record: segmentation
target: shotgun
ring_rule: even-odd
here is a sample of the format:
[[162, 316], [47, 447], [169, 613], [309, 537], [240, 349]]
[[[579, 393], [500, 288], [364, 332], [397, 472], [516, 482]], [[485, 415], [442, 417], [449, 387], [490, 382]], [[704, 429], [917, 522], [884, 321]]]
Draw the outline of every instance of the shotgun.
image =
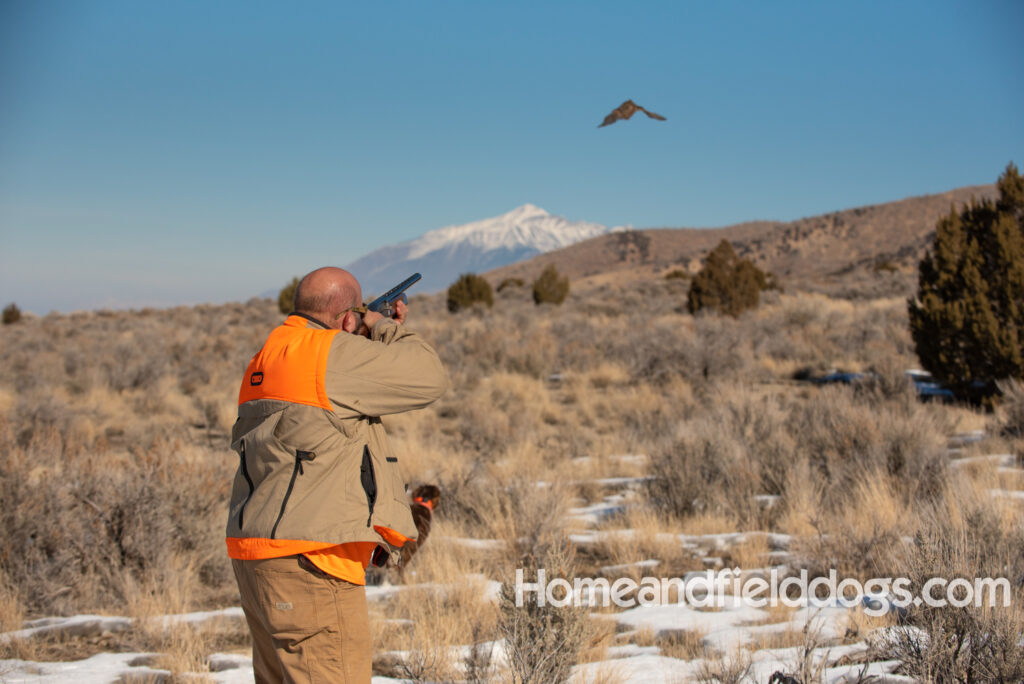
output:
[[367, 306], [367, 310], [379, 313], [386, 317], [393, 317], [395, 302], [400, 301], [407, 302], [405, 291], [422, 278], [421, 273], [414, 273], [394, 287], [370, 302]]

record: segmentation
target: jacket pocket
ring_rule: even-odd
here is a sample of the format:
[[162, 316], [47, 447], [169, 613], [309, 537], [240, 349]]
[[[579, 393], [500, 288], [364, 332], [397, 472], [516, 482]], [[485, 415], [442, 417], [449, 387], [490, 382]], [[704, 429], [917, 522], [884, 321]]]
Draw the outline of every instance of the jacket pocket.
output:
[[360, 481], [366, 496], [368, 508], [368, 515], [366, 527], [370, 527], [378, 493], [376, 475], [368, 445], [364, 445], [362, 460], [360, 468]]
[[282, 501], [279, 513], [270, 534], [270, 539], [275, 539], [277, 529], [285, 513], [287, 507], [288, 501], [292, 494], [298, 477], [303, 474], [303, 467], [302, 463], [305, 461], [312, 461], [315, 457], [315, 453], [310, 451], [296, 450], [293, 470], [290, 478], [289, 483]]
[[244, 510], [256, 488], [248, 471], [245, 448], [245, 442], [243, 438], [240, 443], [239, 447], [240, 463], [240, 471], [248, 487], [248, 492], [240, 506], [238, 516], [238, 524], [240, 530], [244, 527]]

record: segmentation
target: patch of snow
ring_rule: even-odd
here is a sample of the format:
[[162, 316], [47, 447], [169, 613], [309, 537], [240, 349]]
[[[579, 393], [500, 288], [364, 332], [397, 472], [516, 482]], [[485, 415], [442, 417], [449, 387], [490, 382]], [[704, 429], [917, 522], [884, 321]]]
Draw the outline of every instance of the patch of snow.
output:
[[916, 684], [918, 680], [907, 676], [892, 674], [900, 664], [896, 659], [869, 663], [865, 665], [846, 665], [828, 668], [824, 671], [824, 679], [826, 684], [852, 684], [863, 681], [869, 681], [875, 684]]
[[609, 574], [619, 572], [627, 572], [635, 568], [653, 568], [659, 566], [661, 561], [653, 559], [648, 559], [630, 563], [605, 566], [600, 567], [599, 570], [602, 574]]
[[609, 457], [613, 460], [615, 460], [621, 463], [628, 463], [638, 465], [645, 465], [648, 461], [650, 457], [646, 454], [623, 454]]
[[841, 608], [825, 608], [821, 609], [803, 608], [793, 613], [790, 619], [782, 622], [750, 626], [742, 629], [727, 629], [709, 633], [702, 639], [702, 643], [708, 648], [724, 653], [731, 653], [740, 648], [756, 642], [759, 638], [767, 637], [792, 631], [799, 632], [806, 629], [820, 640], [828, 642], [841, 638], [846, 632], [848, 610]]
[[657, 634], [685, 630], [702, 632], [706, 634], [747, 624], [763, 622], [769, 618], [769, 613], [762, 609], [753, 607], [743, 599], [714, 610], [699, 610], [684, 603], [673, 603], [661, 605], [637, 606], [617, 614], [616, 619], [619, 624], [629, 628], [638, 629], [644, 627], [649, 628]]
[[973, 465], [991, 465], [1013, 469], [1016, 463], [1016, 457], [1012, 454], [991, 454], [989, 455], [979, 455], [959, 458], [949, 461], [949, 467], [957, 469], [967, 467]]
[[443, 540], [448, 543], [465, 548], [484, 551], [499, 551], [505, 549], [505, 542], [501, 540], [491, 539], [486, 539], [468, 538], [449, 536], [442, 536], [438, 538]]
[[6, 643], [12, 640], [47, 636], [84, 637], [99, 636], [105, 633], [116, 633], [123, 632], [131, 627], [132, 622], [130, 618], [114, 616], [84, 615], [79, 616], [42, 618], [26, 622], [23, 629], [11, 632], [0, 634], [0, 643]]
[[652, 646], [642, 647], [632, 643], [619, 646], [615, 646], [609, 647], [606, 651], [607, 658], [615, 659], [635, 657], [645, 655], [660, 655], [660, 649], [656, 646]]
[[990, 489], [988, 492], [994, 496], [1024, 500], [1024, 490], [1014, 490], [994, 489]]
[[582, 664], [574, 667], [572, 676], [569, 681], [575, 684], [580, 684], [588, 682], [609, 680], [622, 684], [675, 684], [679, 682], [690, 681], [700, 673], [700, 661], [686, 661], [653, 654], [643, 654], [616, 660]]
[[198, 625], [209, 622], [214, 622], [223, 620], [230, 621], [245, 621], [244, 610], [240, 607], [233, 607], [214, 611], [205, 611], [170, 615], [162, 617], [164, 627], [182, 623], [194, 625]]
[[608, 487], [635, 487], [654, 479], [653, 476], [644, 476], [640, 477], [612, 477], [593, 480], [594, 483]]
[[975, 430], [964, 433], [956, 434], [949, 438], [948, 443], [953, 446], [964, 446], [982, 441], [985, 437], [985, 432], [982, 430]]
[[606, 501], [597, 504], [569, 509], [568, 514], [569, 519], [582, 522], [587, 525], [592, 526], [598, 525], [601, 522], [623, 514], [626, 507], [620, 503], [611, 503]]
[[141, 678], [167, 675], [167, 671], [155, 670], [145, 666], [133, 666], [133, 662], [149, 662], [154, 654], [136, 653], [100, 653], [84, 660], [61, 662], [36, 662], [16, 660], [0, 660], [0, 676], [5, 684], [65, 684], [70, 681], [80, 684], [109, 684], [125, 674]]

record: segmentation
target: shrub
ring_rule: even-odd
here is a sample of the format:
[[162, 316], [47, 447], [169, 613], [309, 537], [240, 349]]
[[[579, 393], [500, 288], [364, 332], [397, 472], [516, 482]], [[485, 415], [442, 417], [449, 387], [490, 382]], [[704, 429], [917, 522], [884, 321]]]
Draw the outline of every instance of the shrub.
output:
[[278, 307], [282, 314], [290, 314], [294, 309], [294, 300], [295, 292], [299, 283], [299, 278], [295, 277], [281, 289], [278, 298]]
[[538, 305], [543, 303], [562, 304], [569, 292], [569, 279], [565, 276], [560, 276], [554, 265], [549, 264], [533, 283], [533, 300]]
[[525, 286], [525, 281], [520, 278], [506, 278], [497, 286], [496, 291], [500, 293], [507, 288], [514, 287], [518, 288]]
[[447, 289], [447, 306], [449, 311], [454, 313], [480, 303], [484, 304], [488, 307], [493, 306], [493, 291], [487, 280], [482, 277], [472, 273], [465, 273]]
[[908, 304], [911, 332], [921, 364], [962, 399], [975, 398], [980, 393], [991, 395], [994, 391], [994, 380], [1024, 377], [1024, 202], [1024, 179], [1011, 162], [998, 181], [999, 200], [972, 202], [958, 213], [954, 210], [938, 222], [932, 247], [920, 263], [917, 294]]
[[979, 508], [967, 512], [960, 524], [952, 524], [948, 511], [940, 510], [916, 536], [909, 560], [910, 592], [920, 597], [929, 578], [1007, 578], [1019, 588], [1010, 588], [1010, 606], [985, 604], [994, 598], [1003, 599], [1002, 591], [977, 595], [974, 600], [985, 599], [982, 604], [950, 605], [944, 607], [910, 606], [905, 625], [896, 628], [881, 645], [885, 655], [901, 661], [901, 672], [920, 681], [949, 682], [1019, 682], [1024, 680], [1024, 651], [1019, 647], [1024, 618], [1019, 608], [1022, 539], [1019, 528], [1009, 530], [994, 512]]
[[999, 383], [1002, 398], [1000, 404], [1002, 415], [1000, 422], [1001, 433], [1005, 436], [1011, 438], [1024, 438], [1024, 383], [1013, 380]]
[[[539, 603], [536, 592], [523, 592], [521, 605], [516, 606], [516, 593], [511, 579], [503, 583], [499, 596], [498, 632], [503, 637], [509, 670], [509, 680], [514, 684], [536, 684], [567, 681], [591, 632], [586, 609], [572, 605], [556, 606], [549, 602]], [[571, 552], [564, 552], [568, 545], [551, 548], [544, 557], [529, 563], [523, 574], [526, 582], [533, 581], [539, 568], [545, 569], [548, 579], [573, 577]]]
[[56, 429], [38, 429], [26, 449], [16, 445], [7, 425], [0, 425], [0, 446], [7, 457], [0, 465], [0, 497], [5, 502], [0, 518], [0, 542], [6, 549], [20, 549], [17, 555], [0, 556], [0, 570], [20, 591], [27, 607], [39, 615], [94, 609], [119, 602], [125, 577], [145, 582], [177, 559], [193, 564], [201, 593], [219, 596], [230, 581], [230, 567], [224, 558], [219, 530], [231, 469], [230, 464], [211, 457], [212, 451], [161, 442], [149, 447], [136, 445], [130, 458], [87, 453], [71, 459]]
[[609, 247], [612, 252], [616, 254], [620, 262], [627, 261], [631, 255], [636, 254], [640, 261], [647, 261], [649, 254], [651, 238], [642, 232], [634, 230], [628, 230], [616, 233], [610, 242]]
[[22, 316], [21, 311], [15, 303], [11, 303], [3, 309], [2, 318], [2, 322], [6, 325], [16, 323], [20, 321]]
[[688, 272], [682, 269], [674, 269], [668, 273], [663, 277], [667, 280], [679, 279], [682, 280], [690, 280], [691, 276]]
[[723, 314], [735, 317], [744, 311], [758, 306], [761, 291], [769, 287], [768, 277], [749, 260], [739, 258], [729, 242], [723, 239], [708, 255], [701, 271], [693, 278], [689, 292], [687, 305], [690, 312], [695, 313], [706, 308], [716, 310]]

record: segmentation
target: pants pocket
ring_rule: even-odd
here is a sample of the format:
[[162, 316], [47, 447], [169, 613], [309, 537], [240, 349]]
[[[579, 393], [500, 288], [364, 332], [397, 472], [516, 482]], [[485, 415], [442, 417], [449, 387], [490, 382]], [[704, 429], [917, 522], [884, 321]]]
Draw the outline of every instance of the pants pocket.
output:
[[321, 632], [334, 630], [333, 621], [326, 615], [321, 615], [321, 606], [325, 608], [334, 605], [328, 581], [315, 576], [300, 566], [298, 558], [293, 556], [285, 559], [275, 559], [259, 564], [254, 570], [254, 575], [259, 606], [264, 617], [268, 633], [288, 651], [299, 643]]

